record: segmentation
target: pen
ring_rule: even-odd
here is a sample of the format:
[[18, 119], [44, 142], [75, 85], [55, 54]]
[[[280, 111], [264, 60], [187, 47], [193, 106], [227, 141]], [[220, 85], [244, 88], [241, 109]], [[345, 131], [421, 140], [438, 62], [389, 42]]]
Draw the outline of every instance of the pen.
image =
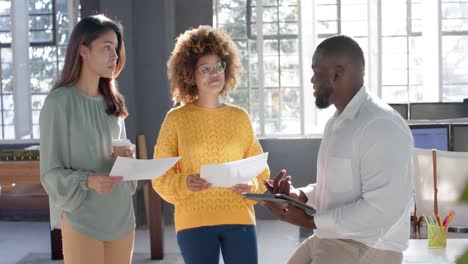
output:
[[450, 211], [448, 215], [447, 215], [445, 220], [444, 221], [444, 226], [447, 227], [452, 220], [454, 216], [454, 212], [452, 211]]
[[440, 226], [440, 225], [437, 215], [436, 216], [435, 212], [433, 212], [434, 220], [436, 225], [439, 226]]
[[446, 227], [448, 226], [448, 221], [450, 217], [450, 211], [449, 213], [445, 218], [443, 222], [443, 226]]
[[426, 222], [426, 224], [431, 224], [431, 223], [426, 215], [425, 217], [424, 215], [424, 218]]

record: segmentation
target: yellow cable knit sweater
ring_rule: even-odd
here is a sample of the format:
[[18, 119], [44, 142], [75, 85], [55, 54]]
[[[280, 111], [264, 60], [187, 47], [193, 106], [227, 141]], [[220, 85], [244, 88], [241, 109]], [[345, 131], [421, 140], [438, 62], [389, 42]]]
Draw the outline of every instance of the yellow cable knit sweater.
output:
[[[200, 174], [200, 166], [234, 161], [261, 154], [263, 151], [256, 137], [249, 117], [246, 111], [239, 107], [227, 104], [221, 108], [215, 109], [202, 108], [192, 104], [188, 104], [169, 111], [162, 125], [155, 148], [154, 158], [162, 158], [180, 156], [182, 157], [176, 166], [157, 179], [152, 181], [153, 188], [165, 200], [175, 205], [175, 231], [197, 227], [230, 224], [236, 224], [255, 225], [255, 216], [253, 206], [255, 202], [248, 200], [226, 188], [214, 187], [198, 192], [193, 192], [188, 189], [186, 181], [189, 174]], [[269, 169], [267, 169], [253, 180], [252, 192], [262, 193], [266, 190], [262, 181], [269, 178]]]

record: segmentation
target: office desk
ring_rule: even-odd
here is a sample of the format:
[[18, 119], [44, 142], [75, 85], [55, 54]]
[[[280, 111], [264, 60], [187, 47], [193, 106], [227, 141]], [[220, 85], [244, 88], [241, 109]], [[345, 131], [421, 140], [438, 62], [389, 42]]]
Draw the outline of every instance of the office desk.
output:
[[455, 261], [459, 256], [463, 255], [464, 251], [468, 249], [468, 238], [463, 238], [459, 239], [447, 239], [447, 247], [442, 249], [429, 249], [427, 246], [428, 242], [427, 239], [411, 239], [409, 243], [409, 248], [403, 252], [403, 264], [412, 264], [416, 263], [427, 264], [448, 264], [455, 263]]
[[33, 184], [40, 183], [39, 166], [39, 161], [14, 161], [10, 162], [4, 161], [0, 161], [0, 186], [4, 185], [8, 185], [12, 183], [21, 184]]
[[[34, 210], [35, 208], [39, 208], [48, 210], [48, 198], [45, 193], [41, 194], [12, 194], [8, 193], [12, 183], [19, 184], [40, 184], [40, 170], [39, 161], [14, 161], [10, 162], [6, 161], [2, 161], [0, 164], [0, 186], [2, 186], [2, 193], [0, 193], [0, 207], [6, 210]], [[51, 230], [51, 258], [54, 260], [59, 259], [63, 259], [62, 251], [61, 234], [60, 230]], [[47, 209], [42, 205], [44, 199], [47, 200]]]

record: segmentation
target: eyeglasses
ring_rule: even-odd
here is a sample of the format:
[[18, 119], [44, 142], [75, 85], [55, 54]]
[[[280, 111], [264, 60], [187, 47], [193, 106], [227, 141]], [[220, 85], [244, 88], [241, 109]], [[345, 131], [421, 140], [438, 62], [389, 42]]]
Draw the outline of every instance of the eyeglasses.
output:
[[208, 65], [206, 64], [199, 66], [197, 70], [198, 70], [200, 74], [204, 75], [208, 75], [209, 74], [214, 70], [215, 70], [215, 72], [219, 74], [224, 72], [226, 68], [227, 63], [223, 61], [219, 61], [213, 65]]

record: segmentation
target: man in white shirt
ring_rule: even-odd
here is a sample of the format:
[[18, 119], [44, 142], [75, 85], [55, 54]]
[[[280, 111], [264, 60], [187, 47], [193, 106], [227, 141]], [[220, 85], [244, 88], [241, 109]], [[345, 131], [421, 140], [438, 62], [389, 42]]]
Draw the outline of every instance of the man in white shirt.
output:
[[289, 204], [283, 209], [270, 202], [261, 203], [283, 220], [303, 227], [315, 229], [315, 234], [304, 241], [290, 258], [288, 263], [402, 263], [402, 252], [407, 248], [410, 231], [410, 210], [413, 206], [412, 156], [413, 140], [408, 126], [398, 113], [379, 99], [367, 93], [363, 85], [365, 66], [363, 52], [357, 43], [351, 38], [339, 35], [326, 39], [317, 48], [313, 56], [312, 67], [314, 74], [311, 80], [317, 108], [325, 108], [332, 104], [338, 109], [326, 124], [318, 155], [316, 183], [297, 189], [291, 186], [291, 177], [283, 170], [274, 181], [270, 180], [265, 183], [270, 191], [289, 195], [316, 208], [318, 212], [312, 216], [300, 209]]

